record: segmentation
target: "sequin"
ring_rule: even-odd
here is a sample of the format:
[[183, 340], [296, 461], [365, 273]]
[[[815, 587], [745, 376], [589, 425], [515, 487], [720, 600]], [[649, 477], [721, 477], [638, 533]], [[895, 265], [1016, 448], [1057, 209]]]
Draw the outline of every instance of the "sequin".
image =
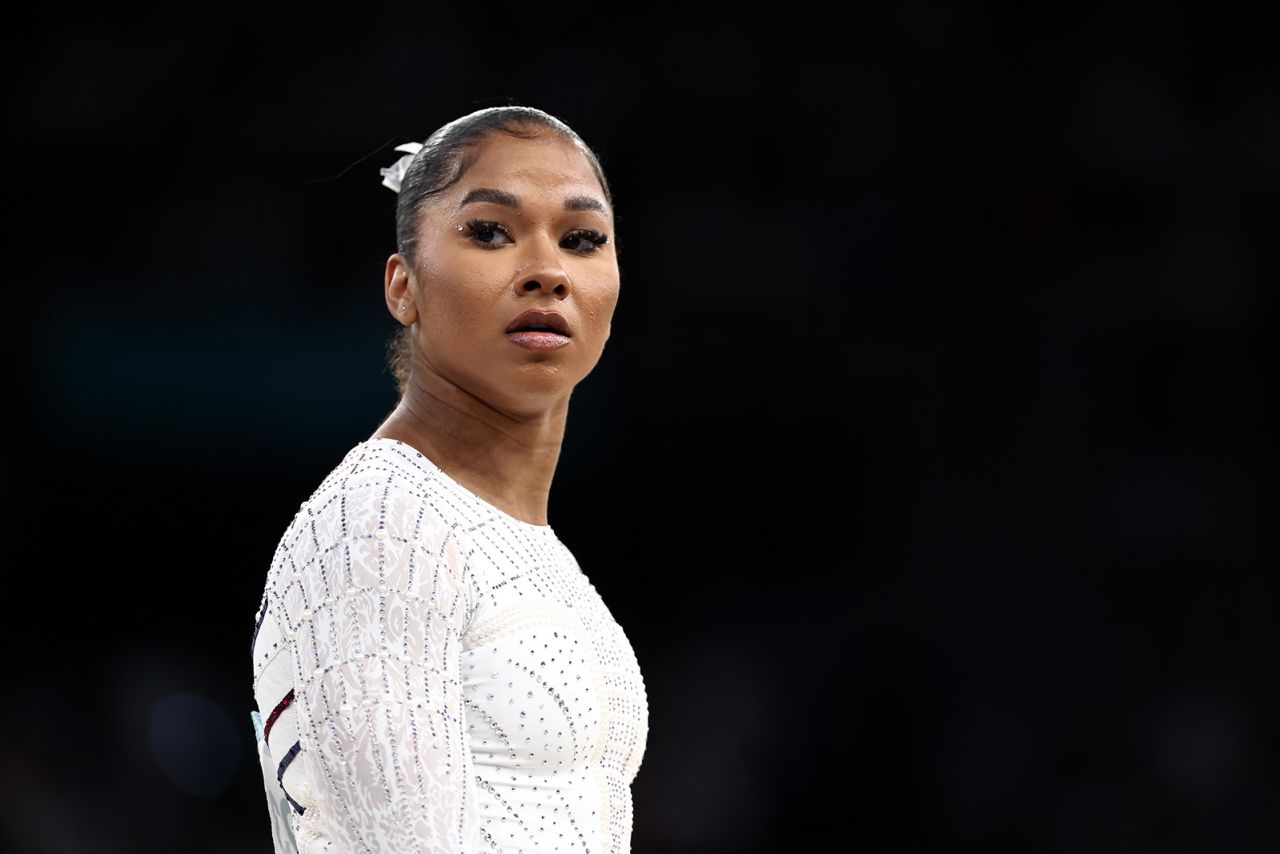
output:
[[[631, 644], [554, 530], [515, 519], [467, 490], [409, 445], [385, 438], [358, 443], [326, 477], [288, 527], [273, 558], [253, 634], [254, 688], [258, 707], [272, 709], [294, 685], [294, 672], [307, 673], [269, 736], [279, 756], [295, 742], [302, 751], [277, 780], [268, 779], [268, 803], [297, 804], [284, 818], [295, 833], [299, 854], [426, 850], [437, 844], [453, 850], [590, 852], [624, 854], [630, 849], [633, 783], [647, 742], [648, 708], [643, 680]], [[287, 796], [271, 800], [273, 784]]]

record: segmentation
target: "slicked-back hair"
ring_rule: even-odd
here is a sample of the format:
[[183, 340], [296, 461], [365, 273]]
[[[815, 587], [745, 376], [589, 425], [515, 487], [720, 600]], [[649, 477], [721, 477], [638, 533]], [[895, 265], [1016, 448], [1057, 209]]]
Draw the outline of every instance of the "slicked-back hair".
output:
[[[415, 266], [419, 220], [424, 201], [447, 190], [458, 182], [478, 158], [478, 143], [493, 133], [502, 133], [525, 139], [534, 138], [548, 129], [575, 143], [584, 153], [601, 185], [607, 203], [612, 210], [613, 198], [598, 157], [568, 125], [545, 111], [529, 106], [510, 105], [485, 108], [453, 120], [433, 132], [414, 156], [402, 178], [396, 210], [396, 249], [411, 266]], [[406, 394], [411, 378], [413, 326], [400, 326], [388, 342], [388, 367], [395, 379], [401, 398]]]

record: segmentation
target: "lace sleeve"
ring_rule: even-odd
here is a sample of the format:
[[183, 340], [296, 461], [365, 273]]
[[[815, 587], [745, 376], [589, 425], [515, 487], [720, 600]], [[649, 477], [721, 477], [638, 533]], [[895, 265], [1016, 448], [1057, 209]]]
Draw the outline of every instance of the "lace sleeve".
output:
[[471, 852], [479, 850], [477, 798], [465, 722], [460, 658], [468, 614], [465, 569], [453, 531], [410, 498], [384, 494], [363, 503], [346, 496], [333, 541], [301, 583], [306, 594], [298, 618], [294, 649], [294, 673], [303, 759], [310, 784], [302, 805], [314, 808], [337, 851], [380, 854], [416, 852]]

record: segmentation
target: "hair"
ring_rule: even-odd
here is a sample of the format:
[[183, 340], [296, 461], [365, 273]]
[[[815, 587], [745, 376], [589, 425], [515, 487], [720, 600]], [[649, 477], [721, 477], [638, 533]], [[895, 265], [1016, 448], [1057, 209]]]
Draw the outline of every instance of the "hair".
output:
[[[396, 236], [397, 250], [411, 266], [415, 266], [419, 220], [424, 201], [453, 187], [478, 159], [477, 143], [498, 132], [522, 139], [536, 138], [546, 128], [576, 144], [583, 151], [601, 185], [607, 203], [613, 207], [611, 191], [598, 158], [577, 133], [561, 120], [537, 108], [527, 106], [509, 105], [485, 108], [453, 120], [433, 132], [414, 156], [403, 176], [396, 209]], [[388, 367], [394, 377], [401, 397], [406, 393], [411, 375], [413, 344], [412, 326], [400, 325], [388, 343]]]

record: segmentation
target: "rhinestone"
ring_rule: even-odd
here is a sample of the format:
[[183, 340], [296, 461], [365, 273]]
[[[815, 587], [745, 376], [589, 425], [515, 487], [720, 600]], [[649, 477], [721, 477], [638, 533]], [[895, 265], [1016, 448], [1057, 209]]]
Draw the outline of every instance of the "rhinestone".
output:
[[[255, 626], [279, 626], [284, 639], [255, 646], [252, 663], [265, 669], [286, 645], [315, 664], [314, 685], [282, 685], [283, 693], [295, 688], [294, 718], [298, 743], [322, 750], [321, 761], [295, 764], [300, 806], [309, 807], [298, 828], [317, 841], [320, 817], [309, 793], [381, 766], [394, 815], [409, 827], [429, 809], [412, 781], [393, 774], [395, 762], [424, 761], [431, 779], [460, 784], [461, 758], [474, 743], [478, 769], [486, 757], [504, 786], [473, 773], [474, 783], [493, 796], [476, 806], [487, 821], [498, 816], [507, 845], [499, 846], [492, 823], [478, 831], [490, 850], [572, 850], [599, 853], [596, 837], [621, 847], [620, 828], [609, 819], [630, 814], [628, 775], [635, 774], [647, 740], [648, 709], [640, 666], [625, 635], [565, 546], [547, 529], [536, 530], [487, 504], [402, 442], [360, 442], [304, 502], [276, 547]], [[517, 810], [506, 797], [507, 782], [548, 796]], [[601, 804], [572, 821], [558, 813], [560, 803], [584, 803], [584, 791]], [[338, 830], [370, 826], [365, 815], [335, 817]], [[497, 640], [476, 644], [467, 632], [478, 625], [492, 627]], [[492, 715], [504, 698], [517, 717], [500, 721]], [[405, 607], [392, 607], [386, 597], [394, 587], [405, 595]], [[588, 693], [598, 686], [607, 691], [600, 710]], [[500, 658], [512, 635], [518, 640], [516, 655]], [[606, 772], [600, 790], [583, 782], [602, 778], [578, 771]], [[514, 678], [518, 673], [526, 686], [520, 709]], [[545, 647], [538, 657], [518, 653], [535, 649], [539, 631]], [[551, 650], [545, 632], [571, 643]], [[307, 779], [325, 769], [338, 772], [338, 779]], [[532, 733], [543, 726], [543, 749], [533, 747]], [[601, 746], [598, 754], [583, 752], [587, 744]], [[327, 607], [325, 626], [316, 617]], [[272, 673], [292, 675], [287, 666]]]

